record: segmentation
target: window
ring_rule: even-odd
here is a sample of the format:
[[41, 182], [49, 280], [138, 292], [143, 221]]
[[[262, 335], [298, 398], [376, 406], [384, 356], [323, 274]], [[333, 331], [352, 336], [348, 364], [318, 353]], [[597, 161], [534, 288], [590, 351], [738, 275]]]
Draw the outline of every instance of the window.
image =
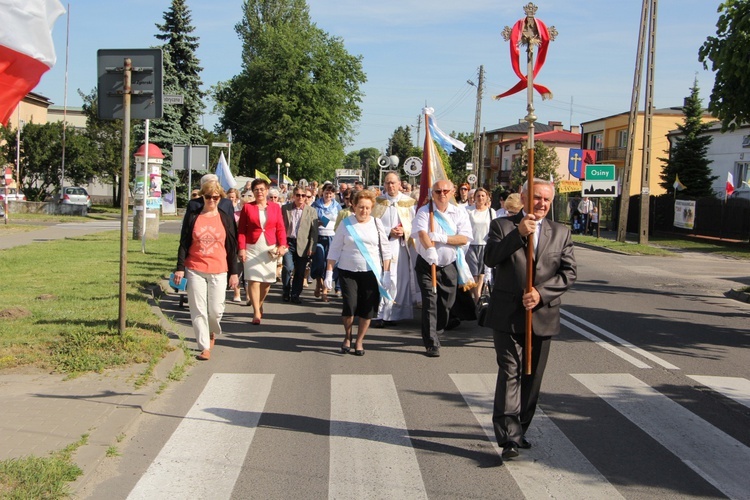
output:
[[504, 148], [504, 151], [510, 151], [510, 145], [506, 144]]
[[749, 185], [742, 182], [750, 183], [750, 162], [736, 162], [734, 169], [734, 179], [735, 189], [739, 189], [743, 187], [747, 187]]
[[505, 171], [511, 170], [510, 169], [510, 160], [506, 157], [503, 162], [503, 166], [502, 170]]
[[515, 150], [521, 150], [523, 146], [524, 145], [520, 142], [519, 142], [515, 144]]
[[628, 131], [626, 130], [618, 130], [616, 135], [617, 141], [617, 147], [620, 148], [627, 148], [628, 138]]
[[494, 157], [499, 157], [500, 155], [500, 147], [499, 145], [495, 145], [494, 152]]
[[603, 149], [602, 148], [603, 137], [602, 133], [595, 133], [588, 136], [588, 140], [589, 138], [588, 145], [588, 149], [599, 150]]

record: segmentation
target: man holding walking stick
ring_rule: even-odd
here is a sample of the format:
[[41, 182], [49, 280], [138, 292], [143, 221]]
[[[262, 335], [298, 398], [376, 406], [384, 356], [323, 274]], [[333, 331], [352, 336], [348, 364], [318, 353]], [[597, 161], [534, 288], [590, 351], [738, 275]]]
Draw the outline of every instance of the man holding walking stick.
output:
[[[531, 444], [523, 437], [534, 415], [549, 351], [551, 337], [560, 333], [560, 296], [571, 287], [576, 278], [576, 267], [570, 230], [565, 226], [546, 219], [554, 197], [554, 185], [547, 180], [533, 179], [531, 195], [527, 182], [520, 195], [526, 207], [530, 196], [532, 213], [522, 212], [513, 217], [496, 219], [491, 222], [483, 263], [493, 269], [493, 286], [485, 325], [492, 328], [497, 361], [499, 366], [493, 412], [494, 431], [504, 459], [518, 456], [520, 448], [530, 448]], [[532, 330], [530, 375], [525, 372], [523, 362], [526, 349], [525, 342], [527, 311], [531, 311]], [[527, 293], [527, 248], [531, 244], [535, 251], [532, 261], [532, 288]]]

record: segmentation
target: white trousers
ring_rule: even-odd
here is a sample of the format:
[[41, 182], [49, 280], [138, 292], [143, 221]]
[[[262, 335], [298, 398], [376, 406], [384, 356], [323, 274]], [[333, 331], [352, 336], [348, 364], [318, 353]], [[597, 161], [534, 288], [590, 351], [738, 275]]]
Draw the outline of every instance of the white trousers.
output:
[[225, 308], [225, 303], [227, 283], [227, 273], [205, 273], [186, 268], [185, 275], [187, 279], [187, 291], [190, 314], [199, 351], [210, 350], [210, 333], [214, 333], [217, 337], [221, 332], [220, 322]]

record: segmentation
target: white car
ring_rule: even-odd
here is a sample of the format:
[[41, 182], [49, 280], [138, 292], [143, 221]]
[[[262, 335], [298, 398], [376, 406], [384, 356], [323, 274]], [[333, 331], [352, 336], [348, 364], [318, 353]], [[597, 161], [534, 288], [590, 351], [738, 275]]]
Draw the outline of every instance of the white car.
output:
[[85, 205], [90, 209], [92, 205], [91, 199], [86, 189], [82, 187], [63, 187], [63, 195], [62, 204], [79, 205]]
[[[25, 195], [21, 192], [16, 189], [18, 188], [7, 188], [7, 197], [8, 201], [26, 201]], [[4, 203], [6, 195], [6, 191], [4, 187], [0, 187], [0, 204]]]

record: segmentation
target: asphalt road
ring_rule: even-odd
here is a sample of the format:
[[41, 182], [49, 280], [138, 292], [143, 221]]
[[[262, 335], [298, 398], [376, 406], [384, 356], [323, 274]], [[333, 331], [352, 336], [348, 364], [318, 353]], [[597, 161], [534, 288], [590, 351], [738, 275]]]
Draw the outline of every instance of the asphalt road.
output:
[[[306, 292], [302, 306], [282, 303], [279, 286], [273, 286], [261, 326], [250, 325], [250, 308], [230, 303], [211, 361], [196, 364], [182, 382], [170, 385], [118, 445], [122, 455], [106, 460], [78, 495], [82, 498], [424, 498], [747, 498], [750, 491], [750, 362], [749, 305], [723, 297], [724, 291], [750, 282], [750, 263], [691, 254], [673, 258], [625, 256], [576, 248], [580, 279], [564, 299], [563, 332], [553, 343], [538, 414], [528, 436], [535, 446], [502, 465], [491, 434], [490, 413], [496, 369], [490, 331], [468, 322], [446, 335], [440, 359], [425, 358], [416, 319], [393, 329], [371, 330], [365, 341], [365, 357], [337, 353], [343, 336], [338, 298], [325, 305]], [[189, 317], [172, 294], [160, 301], [163, 310], [189, 329]]]

